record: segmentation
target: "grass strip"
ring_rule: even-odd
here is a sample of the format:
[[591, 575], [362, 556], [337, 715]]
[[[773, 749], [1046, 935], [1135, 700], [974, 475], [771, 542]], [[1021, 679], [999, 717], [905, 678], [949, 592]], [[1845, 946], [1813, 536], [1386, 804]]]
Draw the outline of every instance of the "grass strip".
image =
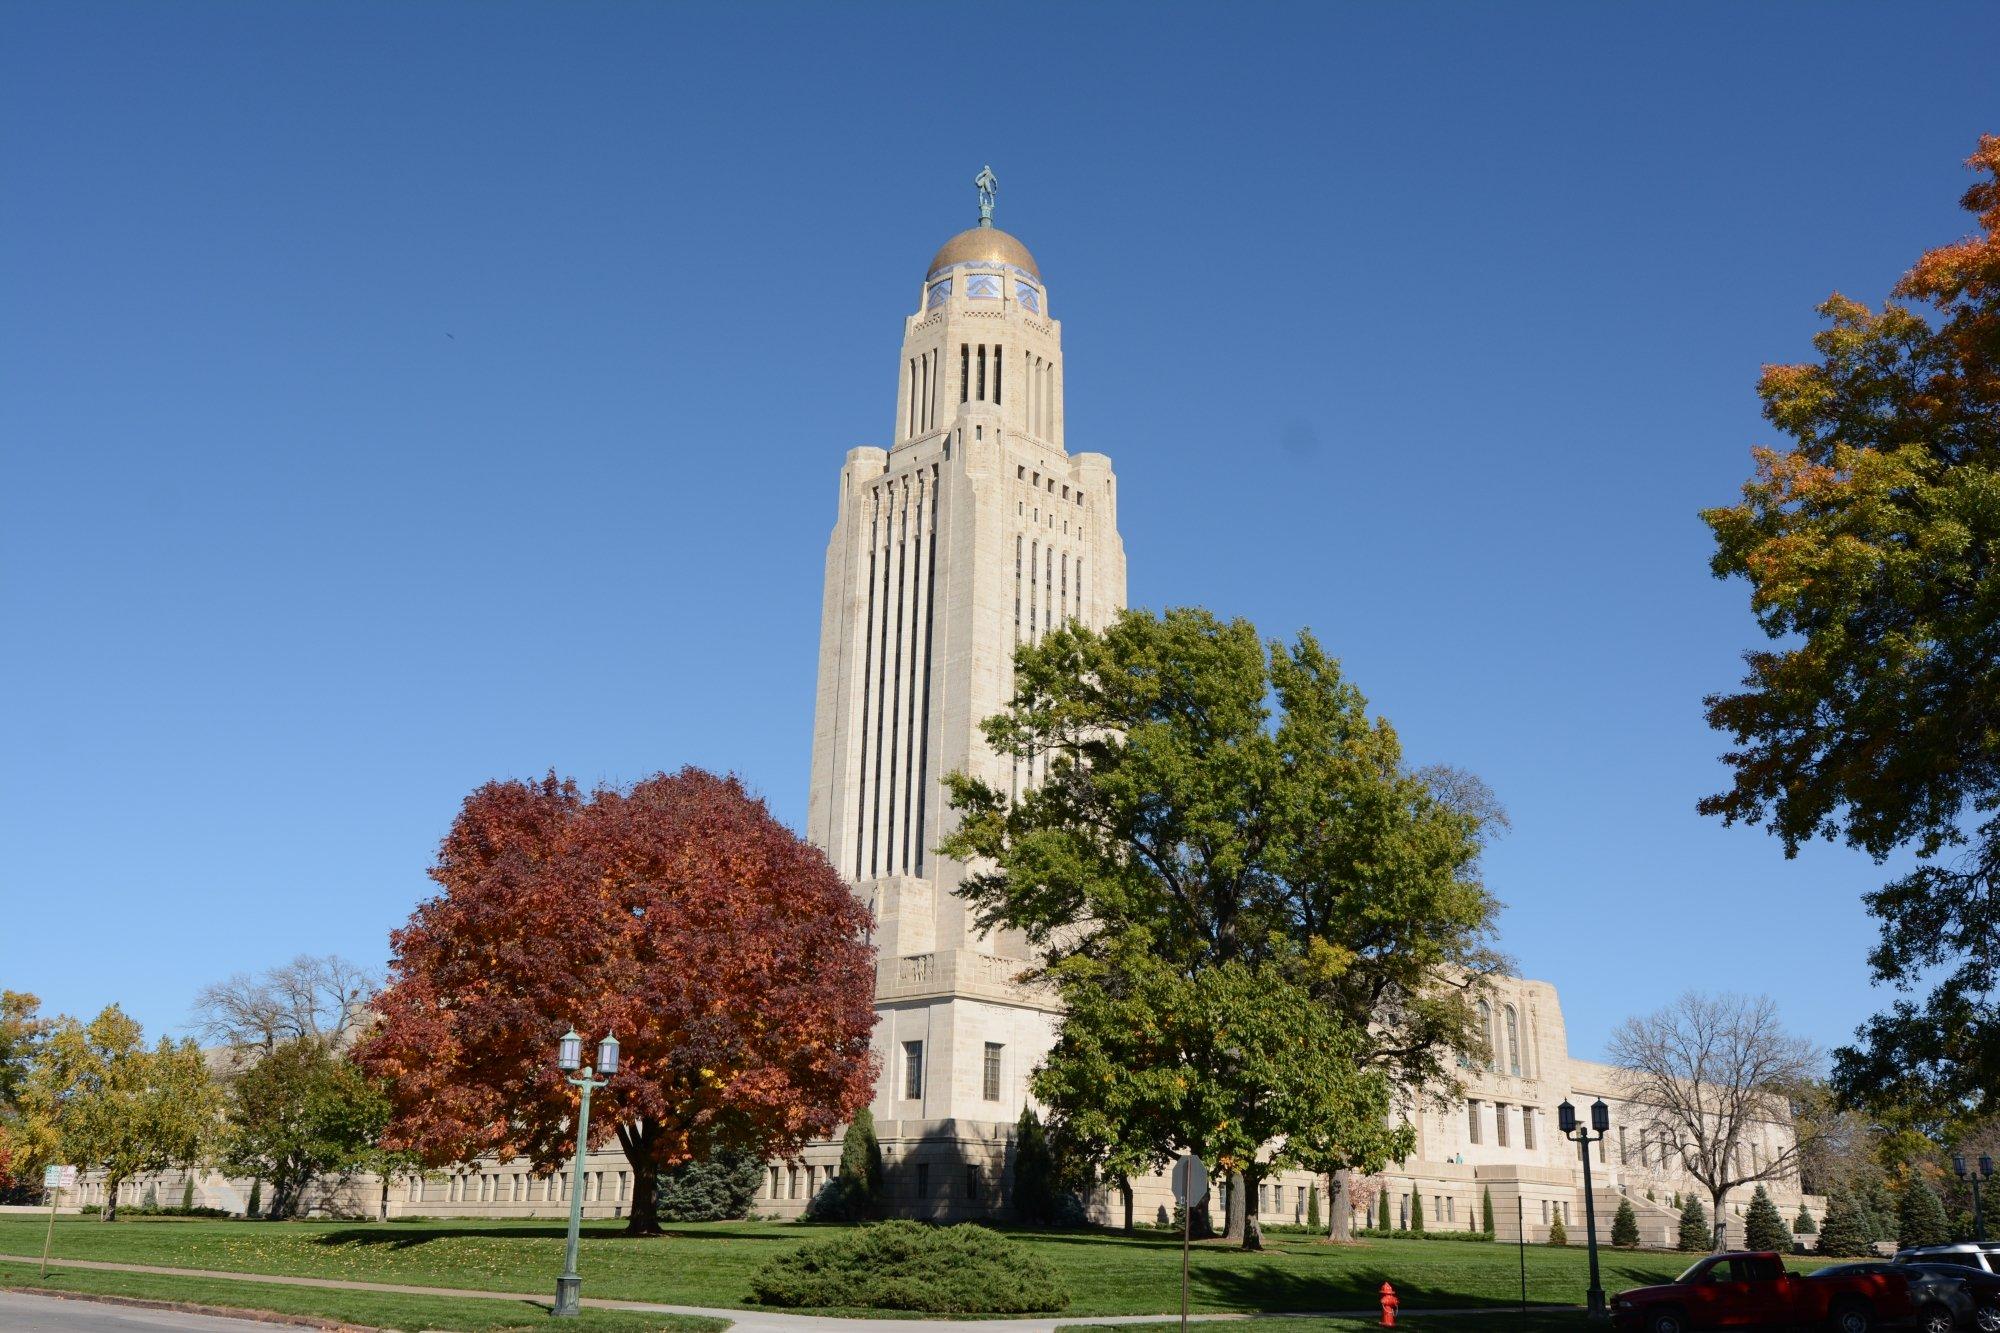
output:
[[[0, 1262], [0, 1287], [42, 1294], [103, 1295], [331, 1320], [356, 1327], [404, 1331], [433, 1330], [467, 1333], [549, 1327], [547, 1307], [529, 1302], [424, 1296], [231, 1282], [223, 1279], [52, 1268], [45, 1280], [37, 1276], [37, 1266]], [[584, 1333], [722, 1333], [729, 1321], [690, 1316], [585, 1309], [581, 1317], [564, 1325]]]

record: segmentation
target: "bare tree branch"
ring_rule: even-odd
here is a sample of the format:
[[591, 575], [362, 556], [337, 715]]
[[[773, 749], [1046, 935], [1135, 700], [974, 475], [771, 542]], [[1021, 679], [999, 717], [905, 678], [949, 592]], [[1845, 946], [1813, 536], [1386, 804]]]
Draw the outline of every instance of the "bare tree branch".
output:
[[[1793, 1176], [1811, 1147], [1811, 1124], [1793, 1119], [1790, 1109], [1807, 1093], [1822, 1062], [1821, 1052], [1807, 1040], [1786, 1034], [1779, 1023], [1776, 1006], [1768, 997], [1707, 996], [1689, 992], [1654, 1014], [1627, 1019], [1613, 1034], [1608, 1054], [1622, 1072], [1622, 1093], [1631, 1111], [1711, 1194], [1717, 1248], [1724, 1246], [1726, 1195], [1736, 1186]], [[1761, 1132], [1766, 1125], [1783, 1128], [1775, 1136]]]
[[196, 996], [194, 1008], [196, 1030], [204, 1040], [228, 1046], [243, 1054], [265, 1054], [287, 1041], [309, 1038], [344, 1047], [365, 1024], [369, 1005], [380, 986], [378, 974], [334, 955], [319, 957], [302, 954], [290, 962], [255, 976], [241, 973], [204, 987]]

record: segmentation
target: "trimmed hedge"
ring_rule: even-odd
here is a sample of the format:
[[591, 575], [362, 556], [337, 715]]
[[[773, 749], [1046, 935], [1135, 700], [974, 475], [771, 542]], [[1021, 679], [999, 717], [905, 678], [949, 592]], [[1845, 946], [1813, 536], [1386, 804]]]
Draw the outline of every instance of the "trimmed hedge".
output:
[[1069, 1305], [1069, 1296], [1046, 1261], [1007, 1237], [973, 1224], [939, 1227], [898, 1219], [866, 1227], [829, 1239], [809, 1242], [768, 1262], [752, 1281], [753, 1299], [764, 1305], [799, 1308], [906, 1310], [942, 1314], [1019, 1314], [1061, 1311]]
[[[1480, 1231], [1444, 1231], [1428, 1230], [1420, 1232], [1406, 1229], [1395, 1229], [1384, 1231], [1374, 1228], [1363, 1228], [1352, 1232], [1356, 1239], [1418, 1240], [1456, 1242], [1492, 1243], [1495, 1238], [1493, 1233]], [[1266, 1232], [1277, 1231], [1283, 1228], [1265, 1227]]]

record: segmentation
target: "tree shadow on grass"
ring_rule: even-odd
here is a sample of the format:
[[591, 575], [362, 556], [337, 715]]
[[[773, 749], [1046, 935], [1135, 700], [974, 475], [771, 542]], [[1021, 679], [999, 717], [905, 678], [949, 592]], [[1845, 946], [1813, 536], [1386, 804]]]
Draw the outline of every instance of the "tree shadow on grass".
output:
[[[401, 1251], [439, 1240], [466, 1238], [500, 1241], [519, 1240], [567, 1240], [567, 1224], [552, 1221], [545, 1225], [498, 1227], [473, 1223], [367, 1225], [323, 1232], [311, 1238], [311, 1243], [324, 1246], [354, 1246]], [[584, 1225], [580, 1238], [594, 1243], [610, 1241], [654, 1242], [680, 1240], [723, 1240], [753, 1242], [796, 1243], [804, 1237], [759, 1232], [685, 1228], [666, 1225], [659, 1235], [633, 1235], [619, 1227]]]
[[[1227, 1309], [1273, 1313], [1306, 1313], [1349, 1310], [1364, 1311], [1376, 1305], [1382, 1280], [1395, 1281], [1384, 1269], [1356, 1266], [1336, 1274], [1295, 1272], [1265, 1265], [1240, 1268], [1208, 1267], [1192, 1275], [1190, 1284], [1200, 1301]], [[1463, 1308], [1507, 1309], [1519, 1302], [1405, 1281], [1393, 1283], [1404, 1310]]]

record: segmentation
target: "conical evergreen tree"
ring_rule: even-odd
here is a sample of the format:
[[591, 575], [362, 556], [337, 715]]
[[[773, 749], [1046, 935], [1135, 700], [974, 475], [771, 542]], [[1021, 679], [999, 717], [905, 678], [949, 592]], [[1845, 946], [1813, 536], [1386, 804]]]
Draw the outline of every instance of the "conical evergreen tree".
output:
[[1763, 1186], [1759, 1185], [1755, 1190], [1743, 1223], [1746, 1248], [1753, 1250], [1772, 1250], [1783, 1254], [1791, 1248], [1792, 1234]]
[[1635, 1211], [1629, 1199], [1621, 1199], [1612, 1224], [1611, 1241], [1614, 1247], [1634, 1248], [1639, 1244], [1639, 1232]]
[[1046, 1225], [1055, 1221], [1056, 1205], [1055, 1165], [1044, 1128], [1032, 1107], [1024, 1107], [1017, 1128], [1013, 1205], [1018, 1220], [1028, 1225]]
[[1699, 1199], [1691, 1193], [1685, 1199], [1681, 1210], [1677, 1249], [1686, 1252], [1699, 1252], [1708, 1250], [1712, 1243], [1712, 1233], [1709, 1226], [1706, 1212]]
[[261, 1180], [253, 1180], [250, 1193], [246, 1208], [246, 1217], [254, 1219], [260, 1215], [261, 1209]]
[[1836, 1190], [1829, 1198], [1825, 1213], [1820, 1225], [1818, 1251], [1822, 1255], [1830, 1257], [1859, 1256], [1870, 1252], [1870, 1242], [1859, 1205], [1846, 1190]]
[[1379, 1193], [1378, 1224], [1378, 1230], [1384, 1233], [1390, 1232], [1393, 1228], [1390, 1205], [1385, 1188]]
[[1310, 1232], [1317, 1233], [1321, 1225], [1320, 1203], [1316, 1182], [1309, 1183], [1305, 1224]]
[[1816, 1234], [1817, 1226], [1811, 1214], [1802, 1202], [1797, 1216], [1792, 1225], [1792, 1229], [1795, 1235], [1807, 1236]]
[[1950, 1228], [1941, 1200], [1929, 1183], [1921, 1178], [1913, 1178], [1904, 1187], [1898, 1214], [1897, 1241], [1900, 1248], [1908, 1248], [1946, 1244], [1950, 1242]]
[[1421, 1194], [1413, 1190], [1411, 1194], [1410, 1231], [1421, 1234], [1425, 1229]]
[[1856, 1201], [1860, 1208], [1868, 1241], [1874, 1241], [1895, 1239], [1897, 1212], [1896, 1205], [1884, 1181], [1878, 1177], [1870, 1180], [1863, 1188], [1860, 1196]]
[[844, 1134], [839, 1177], [808, 1202], [807, 1216], [815, 1220], [854, 1221], [873, 1215], [878, 1210], [882, 1194], [882, 1157], [870, 1108], [863, 1107]]
[[1568, 1240], [1565, 1226], [1559, 1211], [1554, 1217], [1549, 1232], [1546, 1243], [1551, 1246], [1567, 1246]]
[[1494, 1205], [1489, 1185], [1482, 1192], [1481, 1216], [1482, 1230], [1490, 1236], [1496, 1232]]

